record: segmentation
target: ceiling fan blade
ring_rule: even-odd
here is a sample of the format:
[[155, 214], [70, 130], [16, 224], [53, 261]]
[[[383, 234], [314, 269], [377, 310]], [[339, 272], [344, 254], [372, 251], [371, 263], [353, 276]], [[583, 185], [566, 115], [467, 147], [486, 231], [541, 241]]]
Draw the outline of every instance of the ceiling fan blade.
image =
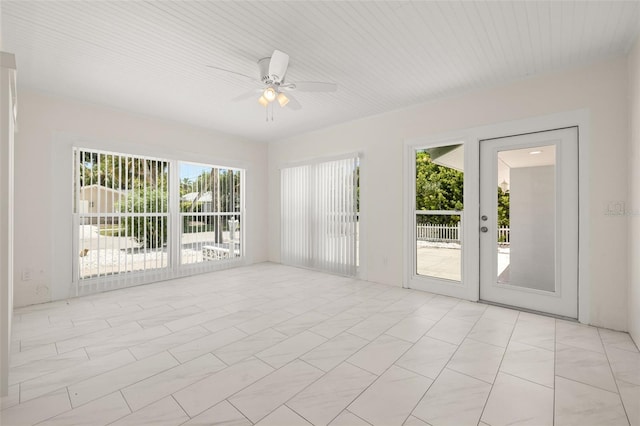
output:
[[269, 67], [269, 74], [274, 80], [279, 82], [283, 80], [287, 70], [289, 60], [289, 56], [285, 53], [278, 50], [274, 50], [270, 60]]
[[286, 95], [289, 101], [287, 104], [287, 107], [297, 111], [302, 109], [302, 106], [297, 99], [290, 94], [288, 94]]
[[292, 86], [293, 90], [304, 92], [335, 92], [337, 89], [337, 83], [319, 82], [295, 82], [288, 85]]
[[291, 92], [295, 90], [295, 84], [291, 83], [286, 83], [288, 84], [281, 84], [278, 88], [279, 91], [283, 92], [287, 92], [287, 93]]
[[230, 70], [210, 65], [206, 65], [207, 67], [220, 71], [233, 74], [236, 75], [249, 79], [254, 82], [261, 83], [257, 78], [245, 74]]
[[260, 89], [255, 89], [248, 92], [242, 94], [236, 97], [231, 100], [232, 102], [236, 102], [241, 101], [252, 98], [256, 98], [258, 94], [263, 90]]

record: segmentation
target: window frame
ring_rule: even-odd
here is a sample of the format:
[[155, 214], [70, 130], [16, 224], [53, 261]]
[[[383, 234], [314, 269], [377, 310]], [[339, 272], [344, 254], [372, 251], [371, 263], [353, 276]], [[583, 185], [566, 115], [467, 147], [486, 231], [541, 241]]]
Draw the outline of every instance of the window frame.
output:
[[[246, 252], [246, 179], [247, 169], [236, 165], [225, 164], [218, 161], [206, 162], [172, 158], [168, 154], [165, 158], [113, 150], [97, 149], [90, 146], [81, 146], [74, 144], [72, 148], [72, 163], [71, 167], [72, 181], [71, 191], [72, 195], [71, 209], [72, 221], [72, 286], [75, 290], [76, 295], [81, 295], [150, 283], [240, 266], [247, 263]], [[107, 155], [124, 156], [164, 162], [168, 164], [168, 173], [167, 240], [166, 244], [167, 256], [167, 266], [163, 268], [155, 268], [143, 271], [129, 271], [81, 279], [79, 271], [79, 227], [81, 215], [77, 208], [79, 184], [76, 172], [76, 153], [83, 151], [93, 152]], [[216, 261], [181, 264], [182, 213], [180, 209], [179, 172], [182, 163], [201, 165], [212, 168], [231, 170], [239, 173], [240, 178], [239, 191], [240, 211], [236, 213], [240, 218], [240, 249], [237, 257]]]

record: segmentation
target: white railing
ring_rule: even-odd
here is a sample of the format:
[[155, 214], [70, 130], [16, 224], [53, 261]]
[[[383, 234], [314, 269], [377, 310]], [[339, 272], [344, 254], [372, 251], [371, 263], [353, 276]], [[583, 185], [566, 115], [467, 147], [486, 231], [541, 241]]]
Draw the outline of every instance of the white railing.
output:
[[435, 242], [456, 242], [460, 241], [460, 222], [454, 226], [431, 224], [417, 225], [417, 240]]
[[[460, 222], [459, 222], [454, 226], [431, 224], [417, 225], [416, 234], [417, 240], [421, 241], [438, 242], [459, 242], [461, 233]], [[510, 244], [510, 228], [506, 227], [498, 228], [498, 242], [502, 244]]]
[[498, 228], [498, 242], [502, 244], [509, 244], [510, 242], [510, 228], [506, 227], [500, 227], [502, 228]]

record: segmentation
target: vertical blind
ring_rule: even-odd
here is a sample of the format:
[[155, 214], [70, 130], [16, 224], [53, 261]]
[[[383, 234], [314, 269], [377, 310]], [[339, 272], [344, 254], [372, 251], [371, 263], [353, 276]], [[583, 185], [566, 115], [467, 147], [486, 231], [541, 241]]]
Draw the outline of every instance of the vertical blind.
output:
[[359, 159], [357, 155], [342, 159], [281, 169], [281, 258], [283, 263], [295, 266], [309, 267], [343, 275], [355, 275], [358, 263], [358, 201]]
[[[121, 283], [114, 283], [113, 277], [131, 277], [131, 273], [138, 273], [138, 278], [143, 274], [153, 272], [155, 277], [167, 278], [169, 269], [169, 255], [166, 244], [169, 237], [169, 181], [170, 165], [168, 161], [147, 157], [75, 148], [74, 153], [74, 230], [76, 234], [74, 240], [73, 257], [77, 262], [75, 282], [92, 283], [96, 291], [117, 288]], [[109, 286], [105, 285], [105, 281], [110, 281]]]
[[243, 171], [239, 169], [80, 148], [74, 148], [73, 215], [73, 264], [75, 294], [86, 294], [217, 270], [240, 264], [243, 252], [243, 199], [242, 195]]

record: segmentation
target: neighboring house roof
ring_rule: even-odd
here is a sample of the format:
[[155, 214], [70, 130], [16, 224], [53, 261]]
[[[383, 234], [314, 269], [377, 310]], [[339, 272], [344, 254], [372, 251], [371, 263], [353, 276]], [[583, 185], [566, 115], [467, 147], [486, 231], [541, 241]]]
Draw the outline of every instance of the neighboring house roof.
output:
[[199, 193], [197, 192], [191, 192], [186, 194], [181, 197], [181, 201], [193, 202], [198, 196]]
[[94, 184], [92, 185], [83, 186], [80, 188], [82, 192], [83, 191], [88, 189], [97, 188], [104, 191], [112, 192], [121, 196], [125, 196], [127, 195], [127, 191], [114, 189], [109, 187], [101, 186], [103, 185]]
[[208, 191], [203, 193], [200, 197], [197, 196], [201, 193], [197, 192], [191, 192], [186, 194], [181, 197], [181, 201], [193, 202], [197, 200], [199, 202], [212, 202], [212, 192]]

